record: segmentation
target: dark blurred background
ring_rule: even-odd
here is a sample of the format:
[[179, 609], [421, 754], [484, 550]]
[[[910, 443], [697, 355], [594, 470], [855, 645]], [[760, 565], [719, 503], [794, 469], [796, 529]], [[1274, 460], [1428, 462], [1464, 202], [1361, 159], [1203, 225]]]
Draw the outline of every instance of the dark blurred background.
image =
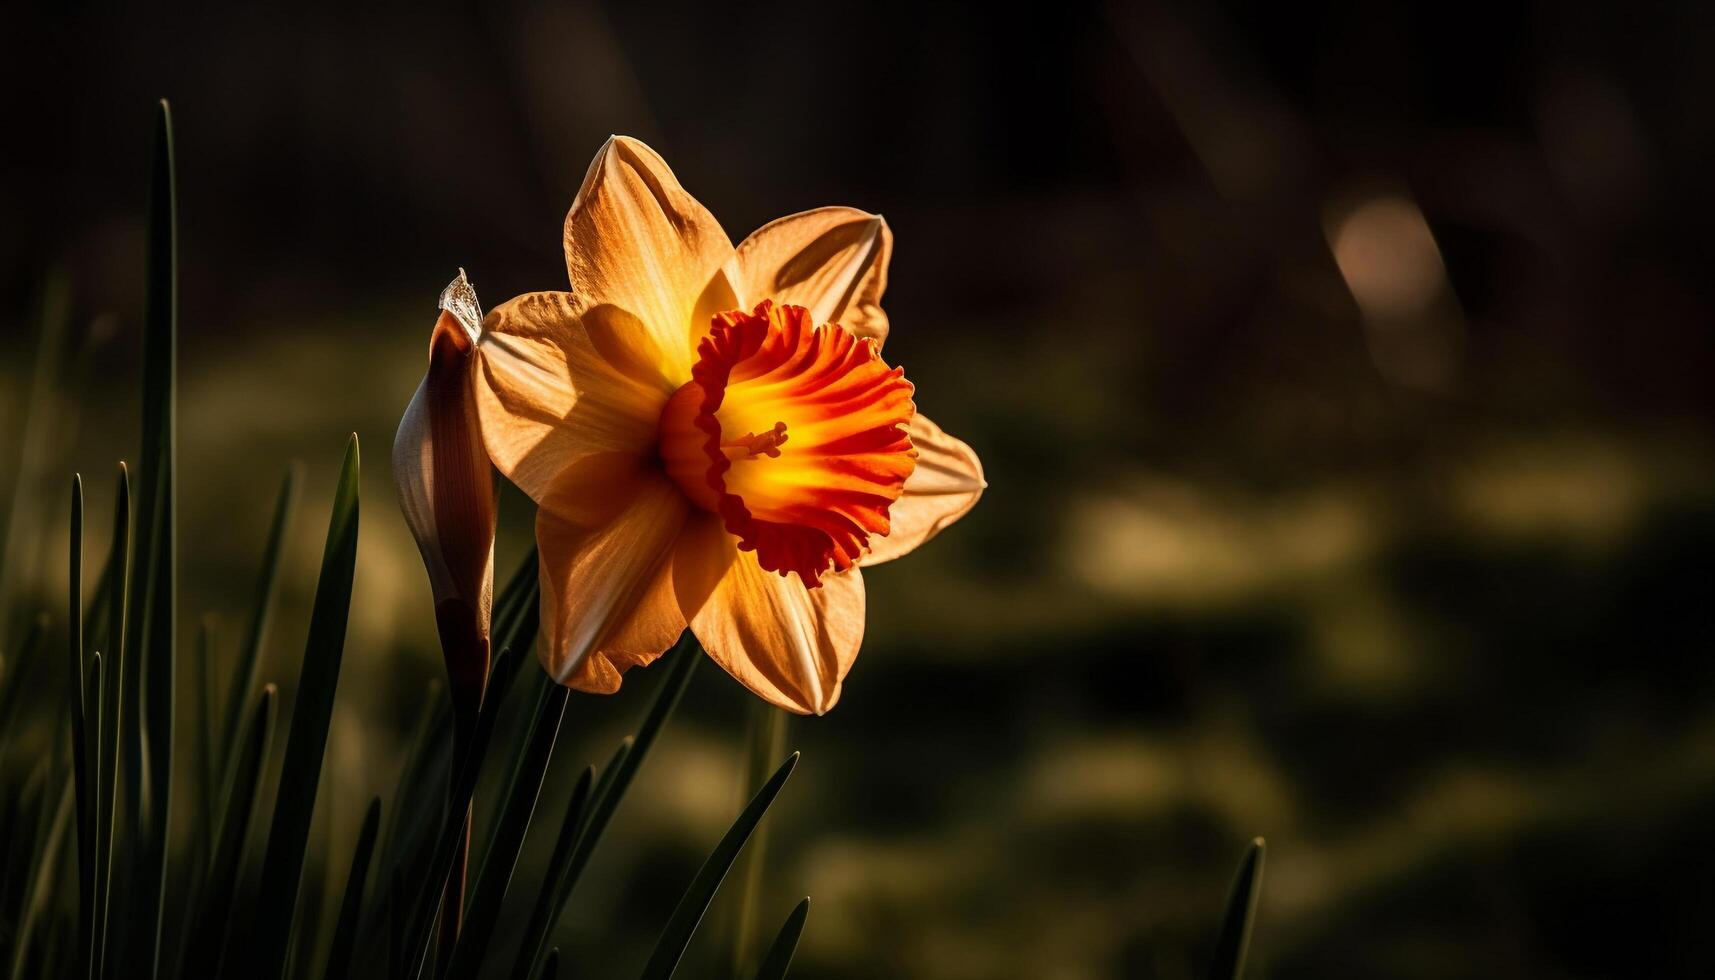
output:
[[[393, 499], [386, 448], [423, 367], [438, 290], [462, 265], [487, 303], [565, 284], [559, 226], [591, 156], [610, 132], [649, 141], [736, 239], [774, 216], [835, 202], [885, 213], [895, 233], [888, 354], [918, 385], [918, 405], [982, 454], [992, 488], [971, 516], [917, 555], [869, 574], [869, 637], [837, 710], [789, 730], [805, 761], [770, 818], [764, 918], [815, 896], [795, 977], [1191, 978], [1201, 973], [1242, 843], [1260, 833], [1271, 846], [1252, 975], [1266, 977], [1711, 976], [1715, 862], [1705, 832], [1715, 818], [1715, 456], [1709, 173], [1715, 164], [1715, 6], [1088, 3], [1066, 0], [1032, 10], [908, 4], [491, 3], [479, 11], [282, 9], [9, 14], [0, 181], [0, 410], [21, 419], [43, 284], [59, 272], [71, 290], [70, 374], [31, 443], [8, 421], [4, 449], [25, 476], [5, 567], [46, 569], [41, 600], [63, 606], [64, 479], [75, 467], [90, 481], [93, 540], [104, 540], [114, 459], [135, 457], [145, 171], [153, 99], [170, 97], [176, 114], [181, 209], [183, 616], [216, 615], [219, 642], [236, 647], [280, 473], [296, 457], [307, 476], [264, 672], [291, 688], [342, 439], [357, 430], [367, 463], [357, 597], [320, 802], [313, 882], [336, 890], [368, 796], [389, 794], [438, 659], [426, 580]], [[742, 689], [708, 666], [643, 773], [557, 935], [585, 977], [637, 970], [676, 897], [740, 804]], [[576, 771], [634, 725], [659, 672], [639, 671], [616, 698], [576, 697], [547, 792], [557, 808]], [[528, 546], [529, 512], [512, 492], [499, 551], [503, 575]], [[550, 844], [547, 820], [531, 838], [517, 896], [529, 900]], [[714, 924], [693, 949], [696, 976], [721, 956]]]

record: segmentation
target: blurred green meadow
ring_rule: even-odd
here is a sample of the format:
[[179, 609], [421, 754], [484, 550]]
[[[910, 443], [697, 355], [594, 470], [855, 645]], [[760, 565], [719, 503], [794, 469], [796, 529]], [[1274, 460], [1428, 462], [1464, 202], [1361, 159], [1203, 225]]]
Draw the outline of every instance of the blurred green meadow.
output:
[[[148, 116], [156, 96], [174, 100], [180, 173], [179, 634], [187, 649], [207, 616], [221, 683], [238, 657], [280, 480], [295, 460], [301, 476], [261, 670], [290, 712], [342, 447], [352, 431], [366, 448], [355, 591], [303, 887], [325, 949], [368, 800], [389, 803], [412, 731], [442, 675], [427, 579], [395, 502], [385, 448], [424, 368], [437, 291], [462, 265], [486, 304], [565, 284], [559, 227], [590, 156], [611, 131], [645, 138], [736, 238], [777, 215], [831, 203], [882, 212], [895, 232], [887, 355], [916, 383], [918, 406], [978, 450], [991, 486], [973, 513], [921, 552], [868, 574], [869, 632], [837, 708], [787, 728], [803, 759], [770, 814], [760, 905], [770, 925], [803, 894], [815, 900], [791, 975], [798, 978], [1201, 977], [1239, 855], [1254, 835], [1270, 842], [1249, 977], [1709, 976], [1715, 861], [1702, 836], [1715, 814], [1715, 335], [1708, 248], [1711, 14], [1689, 3], [1644, 14], [1575, 3], [1496, 12], [1065, 3], [1016, 19], [974, 8], [785, 7], [742, 13], [675, 4], [519, 3], [472, 12], [21, 14], [22, 50], [0, 70], [18, 100], [0, 162], [0, 520], [0, 651], [43, 609], [64, 629], [68, 481], [84, 474], [87, 542], [107, 541], [116, 460], [137, 458]], [[623, 804], [554, 936], [580, 976], [631, 976], [647, 957], [673, 903], [743, 804], [745, 691], [705, 664]], [[557, 814], [581, 771], [634, 729], [664, 670], [635, 670], [614, 698], [573, 694], [542, 798]], [[514, 943], [554, 842], [547, 820], [532, 828], [495, 942]], [[531, 546], [529, 501], [505, 488], [496, 568], [503, 580]], [[717, 977], [736, 912], [718, 899], [681, 972]], [[181, 670], [178, 741], [189, 752], [205, 725]], [[479, 831], [500, 790], [485, 784], [477, 799]]]

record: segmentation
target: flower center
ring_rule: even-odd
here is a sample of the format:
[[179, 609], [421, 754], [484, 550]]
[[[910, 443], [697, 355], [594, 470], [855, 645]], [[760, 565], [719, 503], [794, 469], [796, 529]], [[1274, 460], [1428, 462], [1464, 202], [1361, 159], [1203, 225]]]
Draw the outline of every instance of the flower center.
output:
[[888, 507], [899, 497], [917, 455], [905, 430], [915, 411], [911, 386], [900, 369], [886, 366], [872, 340], [857, 338], [837, 324], [814, 325], [807, 309], [762, 302], [753, 312], [731, 311], [715, 315], [709, 334], [700, 342], [691, 380], [672, 395], [660, 418], [659, 441], [662, 464], [692, 502], [719, 515], [742, 549], [755, 551], [763, 568], [783, 574], [795, 572], [811, 588], [830, 567], [840, 572], [851, 567], [868, 548], [871, 536], [889, 533]]

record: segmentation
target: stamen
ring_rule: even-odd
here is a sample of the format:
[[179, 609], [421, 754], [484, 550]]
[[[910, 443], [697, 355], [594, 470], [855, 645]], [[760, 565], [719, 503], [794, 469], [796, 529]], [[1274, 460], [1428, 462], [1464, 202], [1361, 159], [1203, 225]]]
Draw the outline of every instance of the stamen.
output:
[[787, 424], [782, 421], [777, 421], [772, 429], [765, 431], [760, 435], [749, 433], [733, 441], [721, 443], [723, 450], [739, 449], [739, 453], [727, 453], [729, 459], [744, 458], [754, 458], [760, 455], [778, 459], [781, 454], [779, 447], [787, 442]]

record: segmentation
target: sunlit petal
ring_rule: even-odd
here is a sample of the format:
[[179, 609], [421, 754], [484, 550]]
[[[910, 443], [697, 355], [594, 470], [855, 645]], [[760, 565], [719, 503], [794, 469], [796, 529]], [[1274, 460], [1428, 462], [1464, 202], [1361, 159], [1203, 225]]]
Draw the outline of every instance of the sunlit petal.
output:
[[837, 323], [858, 337], [884, 342], [890, 325], [881, 305], [892, 248], [892, 234], [883, 217], [847, 207], [826, 207], [781, 218], [755, 231], [737, 247], [734, 264], [738, 306], [746, 309], [764, 300], [807, 307], [816, 323]]
[[672, 550], [690, 505], [663, 475], [644, 466], [617, 485], [605, 484], [608, 501], [593, 506], [589, 498], [596, 483], [578, 480], [557, 485], [545, 496], [538, 511], [536, 531], [541, 560], [543, 642], [537, 650], [544, 667], [555, 680], [584, 690], [607, 692], [617, 689], [620, 671], [635, 663], [646, 663], [668, 648], [686, 624], [671, 596], [667, 578]]
[[520, 296], [492, 310], [483, 322], [476, 400], [488, 453], [499, 470], [539, 503], [565, 468], [595, 454], [641, 459], [652, 456], [658, 417], [673, 388], [664, 374], [665, 364], [651, 334], [633, 316], [613, 306], [581, 307], [579, 299], [568, 293], [548, 292]]
[[688, 379], [692, 359], [691, 328], [698, 303], [732, 253], [731, 241], [709, 212], [682, 188], [663, 160], [645, 144], [627, 137], [614, 136], [602, 148], [589, 168], [563, 228], [566, 260], [573, 290], [586, 308], [613, 305], [635, 319], [648, 331], [675, 386]]
[[613, 630], [583, 662], [566, 682], [571, 687], [588, 693], [611, 694], [619, 690], [624, 672], [635, 666], [647, 666], [669, 649], [687, 626], [673, 592], [671, 561], [662, 563], [651, 579], [630, 615], [623, 617]]
[[891, 560], [908, 553], [960, 518], [973, 507], [986, 487], [981, 463], [968, 445], [941, 430], [936, 424], [919, 413], [914, 416], [907, 428], [917, 455], [915, 468], [905, 482], [902, 496], [892, 503], [889, 512], [891, 527], [886, 536], [871, 536], [869, 552], [857, 562], [862, 567]]
[[822, 714], [834, 706], [840, 695], [842, 683], [857, 655], [864, 631], [864, 589], [859, 569], [822, 576], [821, 587], [810, 589], [794, 574], [784, 576], [762, 569], [753, 552], [741, 551], [712, 515], [700, 514], [688, 525], [674, 557], [674, 587], [694, 633], [710, 656], [745, 687], [772, 704], [800, 714]]

